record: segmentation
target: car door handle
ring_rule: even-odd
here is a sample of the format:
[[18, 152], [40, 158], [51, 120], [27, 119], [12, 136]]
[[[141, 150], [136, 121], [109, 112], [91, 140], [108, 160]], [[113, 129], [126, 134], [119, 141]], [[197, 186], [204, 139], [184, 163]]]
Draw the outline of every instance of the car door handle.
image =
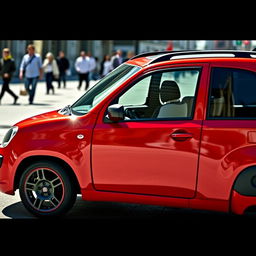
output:
[[172, 139], [176, 140], [177, 141], [184, 141], [188, 139], [190, 139], [194, 136], [193, 135], [192, 133], [182, 132], [175, 132], [171, 134]]

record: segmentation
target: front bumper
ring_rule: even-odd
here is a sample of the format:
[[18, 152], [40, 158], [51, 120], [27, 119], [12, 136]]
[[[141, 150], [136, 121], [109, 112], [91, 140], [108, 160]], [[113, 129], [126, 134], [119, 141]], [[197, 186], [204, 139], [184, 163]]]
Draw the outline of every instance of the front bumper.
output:
[[13, 180], [13, 175], [12, 168], [14, 166], [9, 163], [11, 162], [7, 160], [10, 159], [10, 151], [6, 149], [0, 148], [0, 192], [6, 193], [7, 194], [14, 195]]

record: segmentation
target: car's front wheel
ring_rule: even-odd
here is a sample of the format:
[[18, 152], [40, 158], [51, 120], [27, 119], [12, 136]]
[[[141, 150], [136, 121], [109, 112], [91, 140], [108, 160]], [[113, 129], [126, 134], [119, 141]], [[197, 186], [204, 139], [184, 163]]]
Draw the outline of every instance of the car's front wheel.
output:
[[19, 191], [21, 199], [25, 207], [33, 214], [38, 217], [54, 217], [59, 216], [64, 214], [72, 207], [75, 202], [76, 198], [76, 193], [75, 188], [69, 176], [65, 171], [62, 166], [54, 162], [46, 161], [41, 161], [32, 164], [25, 170], [21, 177], [19, 187]]

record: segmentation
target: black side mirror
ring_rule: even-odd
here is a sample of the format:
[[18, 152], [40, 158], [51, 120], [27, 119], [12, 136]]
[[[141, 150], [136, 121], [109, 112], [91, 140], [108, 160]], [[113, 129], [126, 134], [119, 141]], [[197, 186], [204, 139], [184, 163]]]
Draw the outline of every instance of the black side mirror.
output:
[[123, 105], [117, 104], [115, 104], [108, 107], [108, 119], [112, 121], [113, 122], [117, 122], [125, 119], [125, 114]]

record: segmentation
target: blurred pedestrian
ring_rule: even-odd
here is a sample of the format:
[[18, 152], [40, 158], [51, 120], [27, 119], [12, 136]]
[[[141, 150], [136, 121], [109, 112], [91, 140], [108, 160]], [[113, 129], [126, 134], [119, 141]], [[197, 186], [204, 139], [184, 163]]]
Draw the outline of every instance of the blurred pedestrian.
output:
[[173, 51], [173, 41], [171, 40], [169, 40], [167, 44], [166, 51]]
[[95, 69], [93, 71], [92, 79], [95, 80], [101, 79], [100, 78], [100, 65], [99, 58], [97, 57], [95, 57], [96, 65]]
[[78, 87], [79, 91], [82, 85], [82, 83], [84, 80], [86, 84], [85, 89], [87, 90], [89, 87], [89, 73], [91, 69], [90, 66], [91, 66], [90, 62], [90, 58], [86, 55], [85, 51], [81, 51], [80, 56], [76, 59], [75, 64], [75, 68], [78, 74], [79, 78], [79, 83], [77, 89]]
[[60, 51], [59, 54], [59, 55], [56, 59], [58, 65], [59, 71], [58, 88], [61, 88], [61, 81], [63, 81], [63, 85], [65, 89], [66, 87], [66, 75], [69, 69], [69, 61], [65, 56], [65, 55], [64, 51]]
[[35, 47], [32, 43], [27, 46], [27, 51], [28, 53], [24, 55], [20, 65], [20, 70], [19, 77], [21, 80], [25, 77], [25, 87], [26, 89], [29, 94], [29, 104], [33, 104], [38, 79], [41, 80], [43, 76], [42, 62], [41, 58], [39, 54], [35, 53]]
[[96, 60], [97, 59], [93, 56], [92, 55], [89, 51], [87, 55], [89, 58], [90, 65], [89, 70], [89, 81], [92, 80], [94, 80], [94, 75], [96, 72], [97, 65]]
[[105, 55], [102, 62], [101, 63], [101, 68], [100, 73], [101, 77], [103, 77], [107, 75], [112, 69], [112, 64], [111, 59], [109, 55]]
[[46, 94], [50, 94], [49, 93], [51, 89], [53, 94], [54, 94], [54, 90], [53, 83], [52, 85], [53, 80], [59, 80], [59, 69], [56, 61], [53, 54], [50, 52], [49, 52], [46, 54], [46, 58], [44, 59], [43, 66], [44, 71], [45, 75], [46, 83]]
[[132, 51], [128, 51], [127, 54], [126, 58], [122, 61], [125, 62], [129, 60], [130, 59], [135, 56], [134, 52]]
[[1, 105], [1, 101], [5, 92], [8, 92], [14, 99], [14, 103], [12, 104], [16, 104], [17, 100], [19, 97], [9, 88], [9, 84], [11, 80], [12, 76], [16, 69], [15, 63], [14, 60], [11, 55], [9, 48], [4, 48], [2, 52], [2, 57], [0, 61], [0, 74], [2, 77], [3, 83], [2, 85], [2, 89], [0, 95], [0, 103]]
[[117, 50], [115, 54], [111, 59], [112, 65], [112, 69], [114, 69], [119, 66], [119, 65], [123, 63], [122, 52], [121, 50]]

